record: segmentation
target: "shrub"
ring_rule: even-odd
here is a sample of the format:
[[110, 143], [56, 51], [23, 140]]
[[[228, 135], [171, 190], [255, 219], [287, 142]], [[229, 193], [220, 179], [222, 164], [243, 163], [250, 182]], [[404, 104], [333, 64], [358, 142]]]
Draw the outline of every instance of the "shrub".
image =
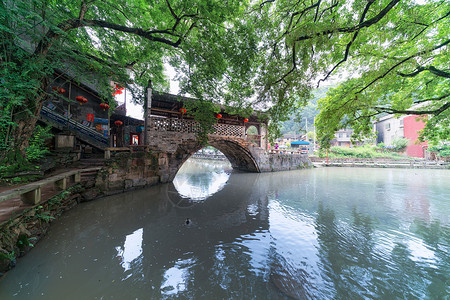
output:
[[50, 152], [45, 145], [45, 141], [53, 136], [51, 132], [51, 126], [43, 127], [36, 125], [32, 138], [30, 139], [29, 146], [26, 150], [26, 153], [28, 161], [34, 161], [38, 160]]
[[404, 151], [406, 147], [407, 147], [409, 143], [409, 139], [402, 137], [395, 137], [392, 141], [392, 146], [394, 151], [398, 151], [399, 152]]
[[436, 151], [438, 156], [443, 157], [450, 157], [450, 145], [441, 145], [439, 146], [433, 146], [428, 149], [430, 151]]

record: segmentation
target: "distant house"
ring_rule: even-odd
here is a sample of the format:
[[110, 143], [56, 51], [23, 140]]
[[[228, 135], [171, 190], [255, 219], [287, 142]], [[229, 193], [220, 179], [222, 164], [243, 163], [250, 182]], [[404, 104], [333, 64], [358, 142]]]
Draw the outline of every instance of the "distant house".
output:
[[356, 146], [360, 144], [359, 142], [353, 143], [352, 144], [351, 137], [353, 133], [353, 129], [345, 128], [346, 129], [341, 129], [335, 132], [335, 138], [331, 141], [331, 145], [334, 146], [349, 147]]
[[307, 141], [295, 141], [291, 143], [291, 148], [295, 149], [299, 149], [302, 154], [306, 154], [313, 150], [311, 149], [310, 145], [311, 144]]
[[291, 145], [292, 142], [300, 140], [304, 137], [303, 135], [291, 134], [285, 134], [280, 138], [276, 139], [275, 143], [276, 142], [279, 146], [286, 146]]
[[391, 146], [394, 139], [400, 137], [404, 137], [410, 140], [405, 153], [410, 157], [414, 157], [425, 158], [425, 151], [428, 147], [427, 142], [421, 143], [418, 141], [419, 131], [424, 128], [425, 124], [418, 115], [413, 115], [403, 116], [396, 118], [392, 115], [386, 115], [379, 120], [374, 126], [377, 134], [377, 143], [383, 143], [387, 146]]

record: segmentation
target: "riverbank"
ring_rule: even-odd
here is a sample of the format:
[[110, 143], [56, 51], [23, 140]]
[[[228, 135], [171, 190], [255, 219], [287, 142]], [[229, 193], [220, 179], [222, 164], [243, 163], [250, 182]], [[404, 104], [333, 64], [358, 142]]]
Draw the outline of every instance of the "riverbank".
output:
[[6, 189], [0, 193], [0, 275], [14, 267], [18, 258], [26, 254], [45, 234], [51, 223], [66, 211], [69, 210], [81, 202], [91, 200], [92, 194], [96, 194], [95, 179], [99, 167], [86, 169], [76, 168], [53, 176], [49, 176], [41, 180], [31, 183], [13, 187]]
[[416, 169], [450, 169], [450, 163], [442, 161], [438, 161], [416, 160], [412, 159], [406, 160], [394, 160], [383, 158], [366, 159], [356, 158], [337, 158], [329, 159], [327, 163], [327, 158], [310, 157], [311, 160], [314, 167], [356, 167], [379, 168], [393, 168]]

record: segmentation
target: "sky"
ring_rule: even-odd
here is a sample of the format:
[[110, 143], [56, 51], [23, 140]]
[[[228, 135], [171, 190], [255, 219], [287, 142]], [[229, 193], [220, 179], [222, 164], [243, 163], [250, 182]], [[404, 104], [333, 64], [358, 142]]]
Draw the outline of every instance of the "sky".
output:
[[[125, 90], [125, 92], [117, 96], [114, 98], [118, 101], [119, 105], [126, 101], [127, 115], [134, 118], [143, 120], [143, 107], [139, 105], [132, 103], [131, 98], [131, 93]], [[178, 94], [179, 90], [179, 82], [174, 80], [176, 74], [174, 69], [168, 64], [165, 64], [165, 69], [164, 74], [168, 77], [170, 84], [170, 94]]]

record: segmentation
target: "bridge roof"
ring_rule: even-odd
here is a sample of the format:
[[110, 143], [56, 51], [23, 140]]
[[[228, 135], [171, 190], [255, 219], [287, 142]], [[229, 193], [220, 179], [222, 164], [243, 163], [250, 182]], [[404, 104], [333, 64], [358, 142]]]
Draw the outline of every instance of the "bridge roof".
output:
[[[198, 99], [165, 93], [153, 91], [152, 97], [151, 110], [151, 115], [161, 116], [168, 117], [179, 117], [181, 114], [180, 109], [184, 107], [184, 102], [193, 101], [199, 101]], [[222, 117], [220, 120], [221, 123], [233, 124], [237, 124], [242, 125], [244, 118], [238, 115], [231, 115], [225, 112], [226, 108], [225, 106], [221, 106], [221, 113]], [[253, 112], [251, 116], [248, 117], [248, 124], [257, 123], [266, 123], [259, 119], [257, 113]], [[188, 119], [192, 119], [188, 113], [182, 117]]]

